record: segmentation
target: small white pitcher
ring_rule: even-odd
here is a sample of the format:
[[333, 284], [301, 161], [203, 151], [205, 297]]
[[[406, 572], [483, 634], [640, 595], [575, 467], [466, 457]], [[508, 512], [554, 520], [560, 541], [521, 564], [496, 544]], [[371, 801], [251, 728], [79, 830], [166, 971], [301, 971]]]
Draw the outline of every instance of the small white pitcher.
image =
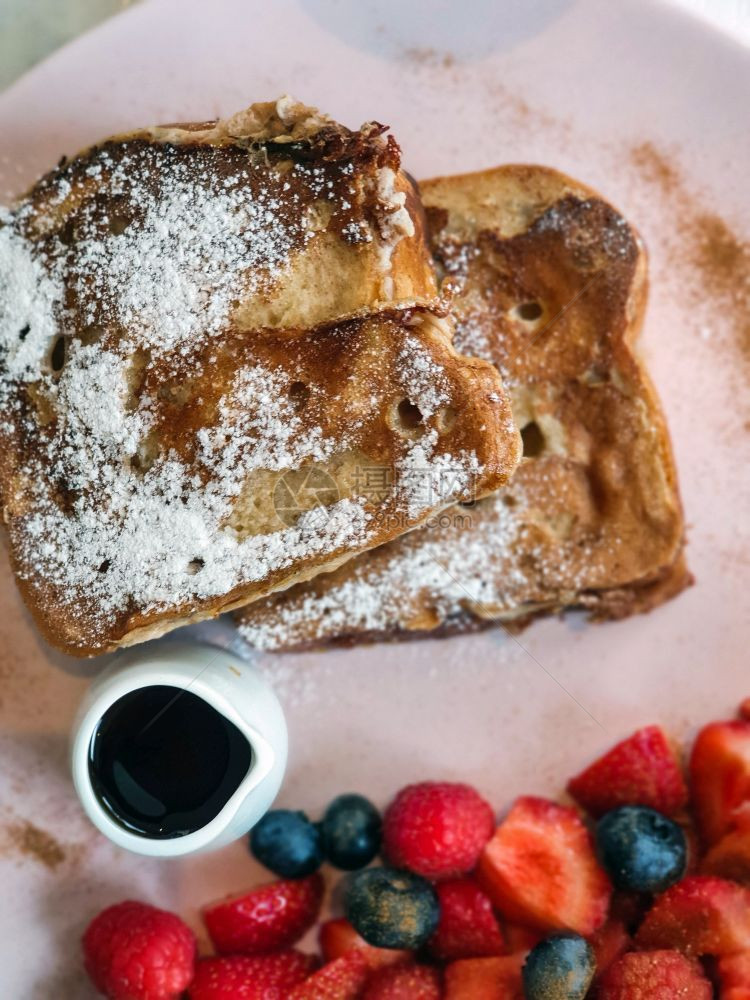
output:
[[[205, 645], [169, 642], [147, 645], [117, 660], [94, 680], [79, 709], [73, 730], [71, 754], [74, 785], [86, 813], [102, 833], [119, 846], [136, 853], [158, 857], [174, 857], [220, 847], [244, 835], [270, 807], [280, 788], [287, 761], [287, 728], [281, 707], [274, 693], [255, 667], [229, 651]], [[92, 784], [89, 767], [92, 740], [105, 713], [115, 702], [134, 691], [152, 685], [165, 685], [189, 690], [233, 723], [248, 740], [252, 749], [252, 762], [246, 775], [219, 813], [203, 827], [188, 834], [171, 838], [155, 838], [135, 833], [120, 824], [103, 805]]]

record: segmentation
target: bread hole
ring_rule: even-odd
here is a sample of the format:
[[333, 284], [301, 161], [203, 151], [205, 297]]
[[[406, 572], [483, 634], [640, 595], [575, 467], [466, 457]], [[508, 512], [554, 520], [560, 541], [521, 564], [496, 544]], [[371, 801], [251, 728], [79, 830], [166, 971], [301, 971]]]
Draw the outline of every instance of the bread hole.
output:
[[65, 338], [62, 336], [58, 336], [53, 345], [50, 355], [50, 365], [53, 372], [57, 373], [61, 372], [65, 364], [66, 350]]
[[544, 310], [538, 301], [525, 301], [516, 306], [515, 311], [516, 316], [524, 322], [534, 322], [542, 316]]
[[187, 564], [187, 571], [188, 575], [194, 576], [200, 572], [205, 566], [205, 560], [199, 557], [195, 557]]
[[403, 430], [412, 431], [420, 427], [423, 423], [423, 415], [419, 407], [407, 399], [402, 399], [397, 406], [397, 414], [399, 425]]
[[58, 234], [58, 238], [64, 245], [68, 246], [73, 244], [75, 240], [75, 227], [72, 219], [67, 221]]
[[305, 383], [301, 381], [294, 381], [290, 386], [288, 394], [290, 400], [297, 411], [303, 410], [306, 406], [310, 398], [311, 392], [309, 386]]
[[137, 473], [142, 475], [148, 472], [155, 463], [159, 455], [160, 450], [158, 437], [156, 432], [152, 430], [139, 444], [136, 453], [131, 456], [130, 461], [131, 468]]
[[120, 214], [113, 214], [109, 219], [109, 227], [110, 231], [113, 235], [118, 236], [124, 233], [133, 220], [128, 216]]
[[449, 432], [455, 425], [457, 417], [457, 412], [452, 406], [445, 406], [438, 411], [436, 421], [438, 429], [441, 433]]
[[30, 325], [27, 323], [19, 330], [18, 337], [21, 342], [24, 342], [30, 331]]
[[579, 380], [584, 384], [590, 387], [594, 387], [603, 385], [609, 382], [609, 372], [604, 366], [593, 365], [583, 373]]
[[530, 421], [521, 430], [521, 434], [523, 446], [523, 457], [532, 458], [539, 456], [545, 450], [545, 437], [539, 425], [534, 421]]

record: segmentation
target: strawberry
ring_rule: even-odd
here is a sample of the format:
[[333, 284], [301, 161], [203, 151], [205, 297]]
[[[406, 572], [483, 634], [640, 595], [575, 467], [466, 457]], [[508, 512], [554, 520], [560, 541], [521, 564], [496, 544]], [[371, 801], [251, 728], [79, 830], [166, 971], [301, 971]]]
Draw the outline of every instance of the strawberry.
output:
[[632, 942], [624, 924], [618, 920], [610, 918], [591, 938], [591, 942], [596, 958], [596, 974], [601, 975], [611, 964], [622, 956], [630, 947]]
[[720, 987], [719, 992], [719, 1000], [750, 1000], [750, 950], [721, 957], [717, 964], [717, 970]]
[[688, 955], [723, 955], [737, 951], [750, 950], [750, 891], [732, 882], [709, 876], [689, 876], [667, 890], [657, 898], [636, 934], [636, 942], [639, 947], [647, 949], [676, 949]]
[[285, 1000], [290, 990], [310, 976], [317, 965], [316, 958], [290, 949], [270, 955], [214, 957], [204, 958], [198, 961], [194, 979], [188, 991], [189, 1000]]
[[522, 955], [500, 956], [459, 960], [448, 965], [445, 970], [444, 989], [444, 1000], [523, 1000], [522, 971], [524, 959]]
[[360, 951], [354, 950], [327, 964], [287, 994], [286, 1000], [357, 1000], [361, 995], [370, 973], [370, 969], [364, 956]]
[[425, 782], [403, 788], [385, 812], [383, 823], [383, 851], [390, 863], [396, 867], [405, 868], [430, 879], [453, 877], [467, 873], [473, 869], [484, 845], [491, 836], [494, 825], [494, 813], [489, 804], [471, 786], [444, 782]]
[[506, 951], [511, 954], [519, 952], [528, 952], [545, 936], [544, 932], [517, 924], [505, 923], [503, 926], [503, 931], [507, 946]]
[[441, 977], [439, 971], [435, 968], [424, 965], [411, 964], [407, 965], [385, 967], [378, 970], [368, 983], [363, 995], [363, 1000], [442, 1000]]
[[174, 914], [140, 902], [127, 901], [105, 908], [88, 926], [82, 940], [85, 968], [95, 987], [111, 1000], [173, 1000], [185, 990], [193, 976], [195, 962], [196, 942], [192, 931]]
[[482, 853], [477, 870], [478, 881], [503, 917], [545, 931], [570, 929], [586, 936], [592, 934], [605, 921], [611, 892], [610, 881], [596, 860], [591, 837], [575, 810], [541, 798], [523, 797], [517, 800], [508, 815]]
[[750, 722], [742, 719], [710, 723], [699, 732], [694, 744], [690, 760], [690, 772], [692, 784], [693, 804], [699, 830], [705, 842], [709, 845], [715, 844], [732, 825], [735, 812], [745, 801], [750, 800]]
[[318, 873], [305, 878], [294, 880], [281, 880], [260, 886], [243, 893], [210, 904], [202, 910], [204, 922], [216, 951], [222, 953], [260, 954], [290, 947], [316, 922], [321, 906], [325, 884]]
[[437, 929], [428, 942], [428, 948], [433, 957], [443, 961], [505, 954], [507, 950], [502, 932], [488, 897], [472, 879], [464, 878], [437, 883], [436, 889], [440, 906], [440, 919]]
[[706, 874], [713, 875], [745, 884], [750, 886], [750, 828], [744, 825], [728, 832], [710, 849], [704, 858], [701, 867], [701, 871]]
[[631, 952], [624, 955], [607, 970], [599, 981], [596, 993], [597, 1000], [679, 1000], [711, 1000], [713, 993], [711, 985], [704, 975], [699, 963], [675, 951], [662, 950], [658, 951]]
[[319, 933], [319, 940], [321, 951], [325, 960], [330, 962], [355, 949], [363, 953], [371, 969], [376, 969], [384, 966], [403, 963], [412, 958], [413, 953], [406, 950], [380, 948], [369, 945], [357, 932], [350, 922], [344, 918], [329, 920], [322, 924]]
[[585, 810], [596, 818], [621, 805], [644, 805], [671, 816], [678, 812], [686, 805], [688, 793], [677, 757], [662, 729], [657, 726], [650, 726], [639, 730], [615, 746], [568, 783], [567, 791]]
[[743, 699], [738, 709], [738, 715], [743, 719], [750, 721], [750, 697]]

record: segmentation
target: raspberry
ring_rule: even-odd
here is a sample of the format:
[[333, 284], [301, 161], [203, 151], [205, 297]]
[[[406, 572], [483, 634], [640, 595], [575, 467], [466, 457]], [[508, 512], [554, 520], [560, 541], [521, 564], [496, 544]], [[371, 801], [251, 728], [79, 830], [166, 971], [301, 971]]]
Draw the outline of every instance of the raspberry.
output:
[[390, 805], [384, 816], [384, 852], [391, 863], [432, 879], [448, 878], [468, 873], [474, 868], [482, 849], [493, 833], [494, 815], [490, 805], [471, 787], [464, 784], [426, 782], [405, 787]]
[[173, 1000], [186, 989], [193, 977], [195, 962], [196, 942], [192, 931], [174, 914], [140, 902], [126, 901], [105, 909], [90, 923], [82, 938], [85, 968], [96, 988], [111, 1000]]

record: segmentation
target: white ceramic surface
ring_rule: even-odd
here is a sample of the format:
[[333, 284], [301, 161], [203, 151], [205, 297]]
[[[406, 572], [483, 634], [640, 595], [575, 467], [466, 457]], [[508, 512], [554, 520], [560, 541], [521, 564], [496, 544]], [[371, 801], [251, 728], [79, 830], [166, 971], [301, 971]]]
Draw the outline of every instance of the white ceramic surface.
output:
[[[747, 240], [750, 230], [748, 195], [750, 59], [748, 50], [665, 4], [643, 0], [576, 0], [348, 3], [331, 0], [215, 0], [210, 4], [155, 0], [128, 11], [57, 54], [0, 97], [0, 198], [17, 190], [58, 158], [109, 132], [151, 121], [203, 119], [288, 90], [351, 124], [373, 117], [391, 124], [403, 147], [405, 164], [418, 177], [522, 160], [553, 164], [599, 188], [641, 227], [651, 252], [652, 295], [641, 346], [670, 420], [682, 484], [696, 587], [650, 616], [594, 628], [575, 616], [538, 623], [515, 640], [498, 631], [444, 641], [258, 659], [282, 697], [290, 732], [290, 762], [280, 802], [316, 813], [338, 792], [359, 789], [383, 804], [399, 785], [415, 778], [438, 777], [471, 779], [502, 810], [519, 791], [558, 795], [568, 775], [638, 725], [657, 720], [682, 737], [750, 692], [747, 652], [750, 635], [750, 433], [750, 364], [731, 288], [715, 288], [694, 261], [701, 218], [715, 214]], [[152, 862], [119, 851], [97, 834], [79, 810], [68, 776], [64, 749], [68, 729], [87, 682], [102, 664], [71, 661], [51, 652], [36, 636], [3, 561], [0, 577], [0, 879], [1, 996], [19, 1000], [56, 996], [88, 1000], [75, 953], [81, 928], [98, 908], [128, 895], [176, 907], [198, 926], [197, 905], [260, 878], [242, 843], [194, 859]], [[648, 175], [635, 149], [648, 141], [665, 153], [676, 175]], [[60, 850], [34, 851], [28, 821], [54, 836]]]
[[[74, 787], [87, 814], [97, 828], [115, 844], [134, 853], [161, 858], [175, 858], [224, 846], [247, 833], [269, 808], [281, 787], [287, 759], [288, 737], [282, 709], [272, 689], [257, 669], [231, 652], [196, 643], [163, 642], [147, 644], [116, 660], [93, 680], [77, 712], [73, 727], [71, 765]], [[165, 685], [178, 690], [187, 690], [207, 703], [236, 726], [252, 746], [252, 764], [247, 774], [220, 812], [206, 825], [190, 834], [176, 838], [158, 839], [134, 834], [116, 822], [102, 804], [91, 783], [89, 763], [91, 742], [102, 717], [114, 703], [132, 692], [153, 685]]]

